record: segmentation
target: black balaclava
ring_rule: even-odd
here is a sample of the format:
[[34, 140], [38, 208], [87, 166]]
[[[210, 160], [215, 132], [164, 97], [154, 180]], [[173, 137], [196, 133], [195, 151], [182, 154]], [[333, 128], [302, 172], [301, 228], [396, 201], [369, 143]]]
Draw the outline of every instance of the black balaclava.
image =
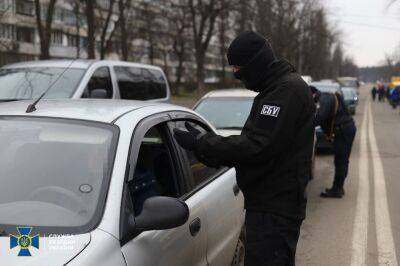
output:
[[255, 91], [259, 91], [259, 87], [266, 78], [268, 74], [268, 70], [272, 65], [278, 61], [270, 44], [264, 37], [259, 34], [252, 31], [247, 31], [242, 33], [234, 39], [228, 49], [227, 58], [230, 65], [241, 66], [240, 70], [234, 73], [234, 76], [242, 81], [246, 88]]

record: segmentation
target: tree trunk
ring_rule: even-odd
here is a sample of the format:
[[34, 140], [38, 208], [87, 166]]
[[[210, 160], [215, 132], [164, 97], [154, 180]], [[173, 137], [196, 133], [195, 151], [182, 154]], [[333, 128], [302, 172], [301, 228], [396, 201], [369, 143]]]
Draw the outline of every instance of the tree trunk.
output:
[[100, 59], [104, 59], [105, 57], [108, 42], [110, 41], [112, 37], [110, 33], [110, 39], [107, 39], [107, 32], [110, 24], [112, 13], [113, 15], [113, 9], [115, 0], [110, 0], [109, 2], [109, 6], [107, 12], [107, 16], [103, 26], [100, 38]]
[[127, 7], [128, 3], [129, 5], [129, 0], [128, 0], [126, 4], [125, 4], [123, 0], [119, 0], [119, 20], [121, 44], [121, 49], [122, 57], [124, 61], [128, 61], [129, 53], [129, 49], [128, 40], [129, 40], [127, 32], [126, 26], [125, 9], [130, 7]]
[[181, 83], [183, 71], [183, 56], [178, 57], [178, 65], [176, 75], [175, 88], [175, 94], [179, 94]]
[[85, 11], [87, 23], [88, 31], [87, 37], [88, 41], [88, 59], [95, 59], [95, 25], [94, 8], [95, 6], [94, 1], [96, 0], [85, 0], [86, 4]]
[[45, 59], [50, 59], [50, 51], [49, 53], [51, 39], [52, 27], [52, 23], [55, 5], [56, 4], [56, 0], [50, 0], [47, 10], [45, 25], [43, 26], [41, 19], [41, 7], [40, 0], [35, 0], [35, 10], [36, 20], [40, 41], [40, 54], [39, 58], [42, 60]]
[[74, 6], [74, 12], [76, 20], [75, 26], [76, 30], [76, 36], [75, 34], [76, 41], [75, 46], [76, 44], [76, 58], [80, 58], [80, 12], [80, 8], [79, 1], [75, 1]]
[[202, 51], [198, 51], [200, 52], [196, 53], [196, 61], [197, 69], [196, 67], [197, 85], [197, 89], [198, 89], [200, 94], [203, 94], [205, 90], [205, 86], [204, 79], [205, 76], [204, 71], [204, 61], [205, 53]]

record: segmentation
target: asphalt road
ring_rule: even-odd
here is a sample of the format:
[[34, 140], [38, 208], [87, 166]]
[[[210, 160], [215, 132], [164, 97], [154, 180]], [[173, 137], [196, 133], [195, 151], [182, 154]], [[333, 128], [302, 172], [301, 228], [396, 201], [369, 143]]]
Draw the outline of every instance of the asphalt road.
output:
[[354, 144], [351, 158], [349, 174], [345, 186], [346, 196], [341, 199], [324, 199], [319, 197], [319, 193], [331, 185], [334, 172], [333, 163], [333, 156], [328, 154], [317, 155], [315, 179], [308, 185], [308, 199], [307, 218], [303, 224], [297, 254], [297, 265], [322, 265], [326, 266], [349, 265], [390, 265], [397, 266], [400, 262], [400, 117], [399, 110], [394, 110], [385, 102], [372, 102], [369, 96], [369, 87], [360, 88], [360, 101], [355, 118], [358, 131]]

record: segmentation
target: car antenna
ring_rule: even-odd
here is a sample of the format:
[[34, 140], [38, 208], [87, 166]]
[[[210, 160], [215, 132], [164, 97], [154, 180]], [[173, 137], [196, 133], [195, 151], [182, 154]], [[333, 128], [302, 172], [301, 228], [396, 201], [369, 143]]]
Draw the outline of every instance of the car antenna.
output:
[[55, 84], [63, 75], [71, 66], [76, 60], [77, 59], [73, 59], [69, 64], [59, 75], [49, 86], [40, 96], [40, 97], [33, 102], [34, 103], [29, 104], [26, 110], [26, 113], [31, 113], [37, 110], [36, 107], [36, 105], [46, 94]]

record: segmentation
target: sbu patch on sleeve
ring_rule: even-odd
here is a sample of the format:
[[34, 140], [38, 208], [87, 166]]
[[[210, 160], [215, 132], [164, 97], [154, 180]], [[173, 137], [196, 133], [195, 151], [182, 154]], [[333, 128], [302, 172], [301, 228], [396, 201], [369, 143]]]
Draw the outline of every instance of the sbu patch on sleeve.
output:
[[278, 117], [280, 111], [280, 107], [279, 106], [269, 105], [263, 105], [261, 111], [261, 115], [274, 117]]

